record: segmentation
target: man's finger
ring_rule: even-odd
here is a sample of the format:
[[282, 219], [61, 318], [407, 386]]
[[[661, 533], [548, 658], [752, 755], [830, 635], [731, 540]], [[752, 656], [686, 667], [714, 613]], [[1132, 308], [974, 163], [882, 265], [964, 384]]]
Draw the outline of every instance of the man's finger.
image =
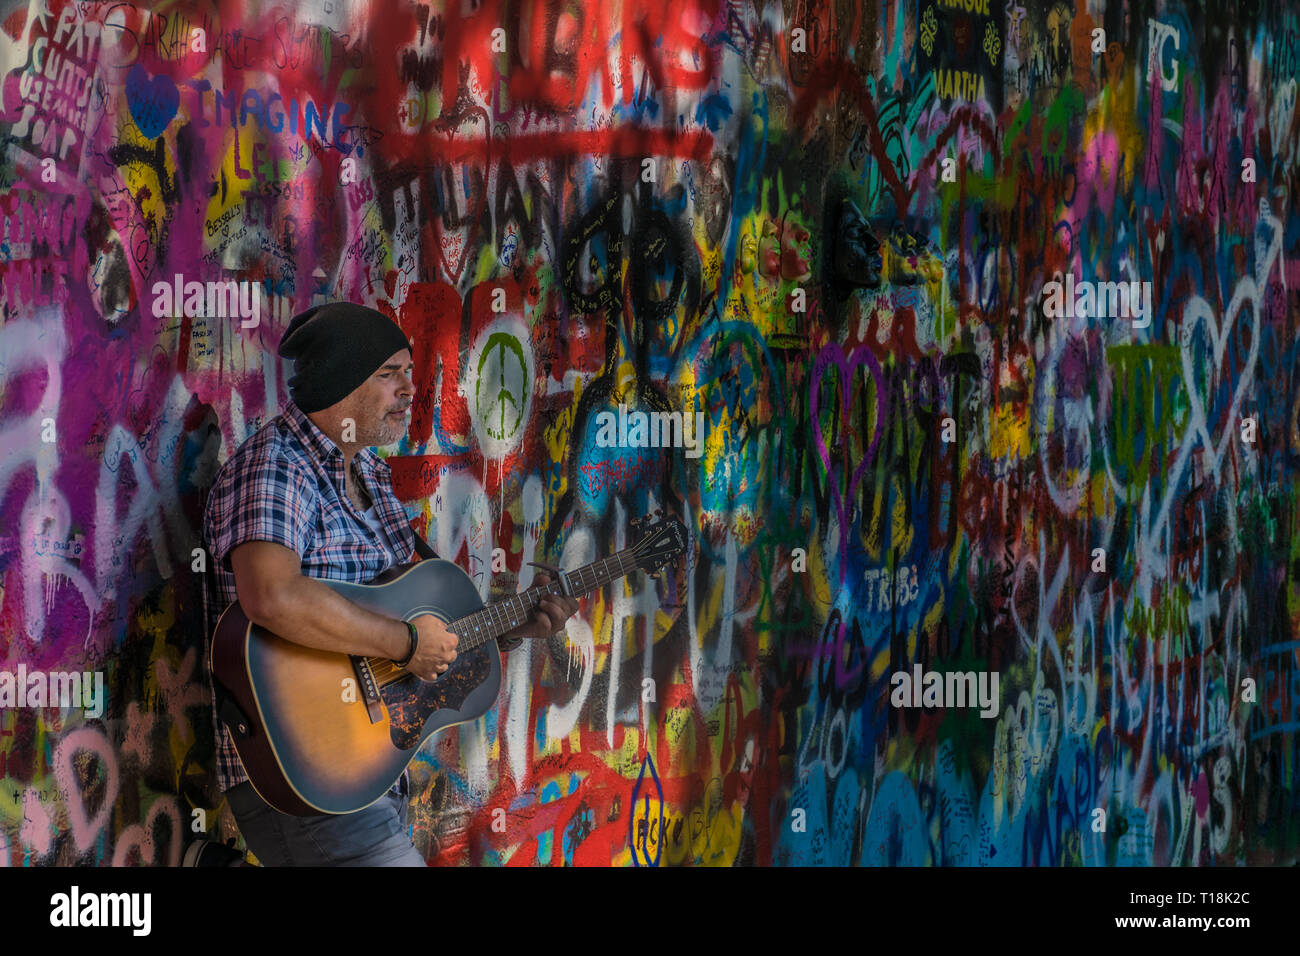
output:
[[576, 608], [570, 609], [570, 602], [569, 601], [557, 602], [554, 606], [554, 612], [552, 616], [557, 620], [561, 622], [565, 621], [576, 612]]

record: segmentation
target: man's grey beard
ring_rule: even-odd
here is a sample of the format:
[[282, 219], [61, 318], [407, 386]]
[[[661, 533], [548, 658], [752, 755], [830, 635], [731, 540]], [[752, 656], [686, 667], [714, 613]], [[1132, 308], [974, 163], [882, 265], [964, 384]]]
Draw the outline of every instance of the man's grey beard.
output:
[[405, 420], [398, 426], [391, 426], [391, 432], [388, 425], [381, 432], [381, 437], [390, 434], [394, 437], [386, 441], [378, 443], [380, 447], [384, 447], [395, 444], [401, 441], [406, 434], [407, 430]]

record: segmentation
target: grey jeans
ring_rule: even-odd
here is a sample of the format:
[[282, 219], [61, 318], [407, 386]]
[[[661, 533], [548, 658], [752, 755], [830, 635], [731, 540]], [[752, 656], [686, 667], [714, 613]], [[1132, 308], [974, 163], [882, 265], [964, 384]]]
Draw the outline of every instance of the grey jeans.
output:
[[302, 817], [282, 813], [264, 802], [247, 780], [225, 792], [247, 846], [263, 866], [426, 866], [426, 861], [414, 846], [408, 834], [406, 820], [409, 797], [407, 776], [405, 772], [397, 785], [377, 801], [364, 809], [348, 814], [326, 814]]

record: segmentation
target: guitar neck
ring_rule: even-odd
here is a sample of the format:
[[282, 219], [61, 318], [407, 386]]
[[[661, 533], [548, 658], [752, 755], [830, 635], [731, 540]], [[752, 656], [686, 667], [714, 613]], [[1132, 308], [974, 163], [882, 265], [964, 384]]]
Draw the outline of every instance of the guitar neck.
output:
[[[553, 580], [549, 585], [532, 587], [511, 597], [487, 606], [481, 610], [453, 621], [446, 626], [457, 635], [459, 650], [471, 650], [501, 636], [527, 620], [543, 596], [562, 593], [561, 583]], [[612, 581], [620, 579], [638, 567], [633, 549], [625, 549], [605, 559], [591, 563], [575, 571], [565, 573], [571, 597], [582, 597]]]

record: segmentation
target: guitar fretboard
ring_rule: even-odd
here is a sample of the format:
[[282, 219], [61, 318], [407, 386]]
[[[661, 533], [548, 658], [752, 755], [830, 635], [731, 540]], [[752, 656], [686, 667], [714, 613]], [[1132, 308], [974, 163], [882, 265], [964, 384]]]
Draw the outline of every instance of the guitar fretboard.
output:
[[[685, 547], [686, 534], [680, 522], [674, 518], [652, 524], [635, 546], [563, 575], [571, 597], [581, 597], [641, 567], [651, 574], [673, 557], [681, 554]], [[562, 594], [565, 588], [559, 579], [544, 586], [536, 586], [448, 623], [446, 629], [457, 635], [457, 654], [476, 649], [525, 623], [533, 613], [541, 599], [550, 594]], [[359, 676], [369, 685], [385, 686], [410, 676], [404, 668], [385, 658], [359, 658]]]
[[[544, 586], [536, 586], [449, 623], [447, 627], [458, 636], [458, 652], [476, 648], [526, 622], [540, 599], [547, 594], [561, 594], [561, 584], [557, 579]], [[638, 566], [632, 549], [625, 550], [566, 574], [571, 596], [580, 597], [626, 575]]]

